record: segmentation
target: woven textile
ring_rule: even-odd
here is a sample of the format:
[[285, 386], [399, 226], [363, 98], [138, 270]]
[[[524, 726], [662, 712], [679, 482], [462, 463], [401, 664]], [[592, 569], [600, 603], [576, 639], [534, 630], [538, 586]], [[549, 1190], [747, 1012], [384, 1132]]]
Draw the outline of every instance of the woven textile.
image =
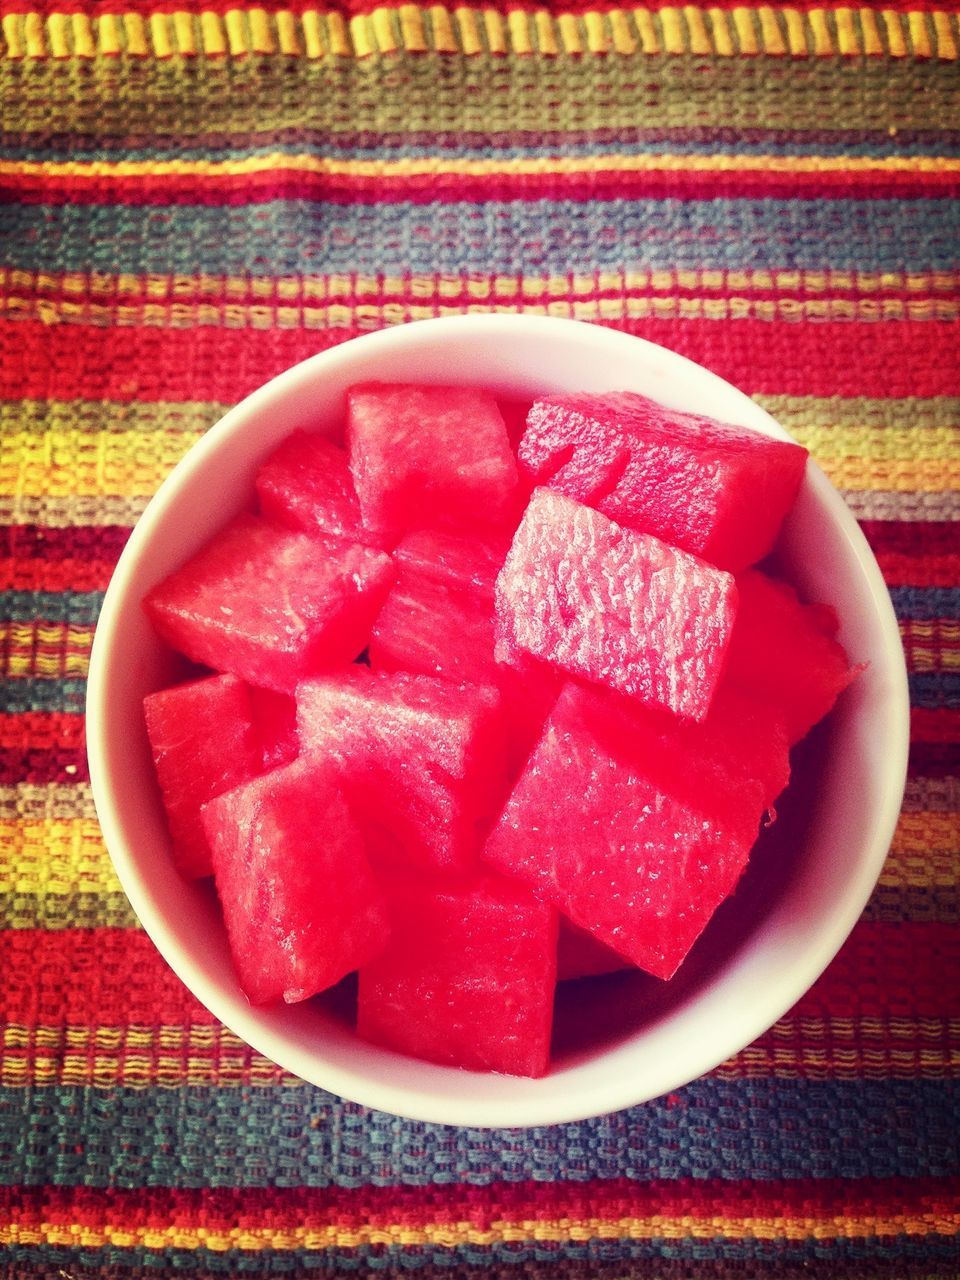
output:
[[[626, 7], [575, 0], [538, 4], [224, 3], [220, 0], [0, 0], [0, 969], [0, 1273], [3, 1277], [339, 1275], [586, 1277], [960, 1277], [960, 874], [960, 502], [960, 26], [955, 5], [923, 0], [844, 6], [730, 4]], [[303, 1084], [244, 1046], [187, 993], [140, 930], [113, 875], [92, 809], [81, 716], [90, 644], [103, 593], [131, 525], [174, 462], [230, 404], [292, 362], [371, 328], [470, 310], [538, 311], [611, 325], [673, 347], [741, 386], [813, 452], [859, 517], [890, 586], [905, 642], [912, 697], [912, 744], [905, 802], [885, 871], [861, 921], [820, 982], [758, 1042], [678, 1093], [600, 1120], [531, 1131], [482, 1131], [417, 1124], [366, 1110]]]

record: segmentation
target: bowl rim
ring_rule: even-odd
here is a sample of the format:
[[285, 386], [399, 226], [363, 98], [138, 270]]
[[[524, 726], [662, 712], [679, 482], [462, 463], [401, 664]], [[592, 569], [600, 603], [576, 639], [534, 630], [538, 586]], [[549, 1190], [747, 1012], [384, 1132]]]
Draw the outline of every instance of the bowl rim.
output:
[[[607, 351], [620, 344], [626, 361], [641, 351], [681, 372], [692, 371], [740, 397], [751, 426], [783, 439], [792, 438], [773, 418], [730, 383], [678, 353], [629, 334], [580, 321], [546, 316], [480, 313], [416, 321], [356, 337], [305, 359], [277, 375], [230, 408], [183, 456], [152, 497], [126, 543], [105, 594], [92, 647], [87, 684], [86, 723], [91, 790], [107, 848], [122, 887], [143, 927], [165, 960], [200, 1002], [255, 1050], [309, 1082], [359, 1104], [419, 1121], [485, 1128], [516, 1128], [577, 1121], [609, 1113], [662, 1096], [704, 1075], [766, 1031], [810, 988], [835, 956], [860, 917], [882, 869], [899, 814], [905, 782], [909, 741], [909, 694], [901, 638], [890, 595], [865, 536], [845, 502], [816, 465], [808, 461], [808, 485], [843, 537], [872, 601], [890, 679], [888, 719], [895, 732], [888, 743], [881, 805], [865, 818], [859, 871], [802, 956], [779, 985], [763, 987], [747, 1018], [731, 1019], [724, 1034], [683, 1057], [683, 1069], [661, 1068], [655, 1089], [639, 1088], [628, 1070], [617, 1087], [606, 1085], [601, 1099], [584, 1087], [559, 1097], [543, 1081], [562, 1080], [563, 1071], [515, 1090], [505, 1101], [487, 1088], [469, 1102], [427, 1084], [421, 1088], [399, 1085], [396, 1080], [363, 1078], [326, 1061], [318, 1072], [315, 1055], [289, 1043], [280, 1057], [259, 1011], [214, 984], [153, 902], [119, 819], [117, 783], [106, 760], [105, 746], [110, 720], [110, 690], [116, 623], [128, 601], [139, 563], [185, 477], [200, 469], [225, 446], [236, 427], [268, 410], [277, 397], [296, 391], [362, 356], [375, 360], [378, 353], [445, 339], [446, 334], [533, 335], [552, 342], [562, 335], [579, 344], [597, 343]], [[724, 985], [710, 983], [693, 1001], [696, 1006]], [[503, 1077], [475, 1076], [476, 1081], [504, 1081]]]

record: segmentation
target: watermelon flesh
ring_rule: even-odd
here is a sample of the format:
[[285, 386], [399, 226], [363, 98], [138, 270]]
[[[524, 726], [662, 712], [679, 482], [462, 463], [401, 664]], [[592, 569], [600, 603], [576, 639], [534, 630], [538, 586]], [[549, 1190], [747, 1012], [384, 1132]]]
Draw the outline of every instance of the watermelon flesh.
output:
[[373, 620], [393, 580], [394, 568], [389, 556], [367, 547], [316, 538], [280, 528], [258, 517], [243, 515], [234, 520], [182, 567], [150, 591], [143, 604], [159, 636], [185, 656], [220, 671], [232, 672], [252, 684], [290, 694], [304, 675], [354, 659], [365, 648]]
[[623, 529], [597, 511], [542, 487], [533, 493], [495, 587], [499, 634], [497, 656], [508, 661], [518, 649], [574, 676], [609, 687], [651, 705], [698, 721], [705, 717], [722, 670], [736, 609], [736, 587], [732, 576], [651, 536]]
[[840, 694], [862, 669], [851, 664], [836, 637], [839, 623], [834, 609], [822, 604], [804, 604], [790, 585], [753, 569], [738, 577], [740, 607], [729, 647], [727, 681], [774, 707], [784, 723], [791, 745], [799, 741], [831, 710]]
[[370, 383], [349, 389], [347, 433], [351, 468], [365, 526], [394, 541], [406, 530], [428, 526], [476, 527], [500, 523], [511, 513], [516, 500], [517, 468], [502, 415], [492, 395], [471, 388]]
[[[190, 879], [213, 875], [210, 850], [202, 825], [200, 810], [203, 803], [245, 781], [260, 771], [261, 756], [247, 687], [236, 677], [229, 674], [204, 678], [150, 694], [143, 700], [146, 725], [171, 837], [174, 861], [181, 873]], [[211, 735], [210, 726], [216, 725], [216, 735]]]
[[556, 971], [556, 912], [519, 887], [492, 875], [467, 879], [391, 877], [384, 882], [390, 908], [391, 936], [383, 952], [359, 971], [358, 1033], [370, 1041], [426, 1060], [469, 1070], [497, 1071], [519, 1076], [541, 1077], [548, 1068]]
[[672, 410], [633, 392], [601, 396], [579, 395], [543, 398], [532, 406], [518, 452], [521, 472], [531, 485], [546, 485], [604, 513], [623, 527], [650, 533], [717, 566], [735, 571], [757, 562], [769, 552], [802, 481], [808, 451], [797, 445], [704, 417]]
[[217, 890], [222, 904], [231, 952], [243, 990], [252, 1003], [299, 1002], [333, 985], [382, 950], [390, 930], [386, 904], [365, 855], [362, 838], [339, 789], [334, 772], [322, 764], [298, 762], [260, 776], [209, 802], [203, 810], [204, 827], [212, 850]]
[[600, 976], [632, 967], [628, 961], [584, 930], [575, 925], [564, 917], [560, 915], [557, 946], [557, 981], [566, 981]]
[[479, 824], [493, 812], [505, 789], [499, 693], [491, 687], [455, 684], [421, 674], [379, 672], [356, 666], [342, 673], [304, 681], [297, 690], [298, 728], [302, 754], [320, 756], [339, 766], [346, 794], [379, 861], [398, 858], [422, 868], [467, 871], [476, 865], [480, 839]]
[[338, 538], [353, 543], [371, 542], [370, 533], [363, 525], [346, 451], [322, 435], [298, 430], [286, 438], [261, 466], [255, 484], [260, 510], [265, 517], [293, 529]]
[[253, 721], [260, 748], [262, 760], [262, 771], [267, 771], [292, 762], [298, 756], [299, 748], [296, 726], [296, 699], [291, 695], [251, 686], [249, 692]]
[[767, 802], [764, 783], [732, 769], [723, 756], [690, 756], [690, 730], [674, 737], [663, 718], [622, 711], [608, 697], [570, 684], [564, 689], [483, 851], [491, 868], [528, 884], [537, 896], [556, 905], [565, 916], [632, 963], [663, 980], [672, 977], [720, 903], [732, 892], [746, 864]]

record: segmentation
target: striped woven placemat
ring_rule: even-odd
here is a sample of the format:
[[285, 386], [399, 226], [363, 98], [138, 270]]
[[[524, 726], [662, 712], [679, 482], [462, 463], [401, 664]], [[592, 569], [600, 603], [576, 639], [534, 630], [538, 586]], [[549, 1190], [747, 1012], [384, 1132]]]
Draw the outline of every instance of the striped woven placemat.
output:
[[[960, 305], [960, 32], [955, 4], [628, 6], [590, 4], [244, 4], [151, 0], [0, 0], [0, 653], [0, 1274], [11, 1277], [283, 1275], [306, 1271], [515, 1277], [957, 1277], [960, 1107], [960, 789], [958, 785]], [[848, 945], [811, 992], [754, 1045], [675, 1095], [596, 1121], [521, 1132], [443, 1128], [375, 1114], [298, 1082], [243, 1045], [190, 997], [139, 930], [108, 864], [90, 799], [81, 713], [90, 643], [105, 585], [132, 523], [173, 463], [228, 406], [286, 365], [362, 331], [423, 316], [521, 308], [610, 324], [682, 351], [744, 388], [809, 448], [847, 497], [877, 554], [901, 622], [913, 698], [910, 773], [902, 816], [882, 879]]]

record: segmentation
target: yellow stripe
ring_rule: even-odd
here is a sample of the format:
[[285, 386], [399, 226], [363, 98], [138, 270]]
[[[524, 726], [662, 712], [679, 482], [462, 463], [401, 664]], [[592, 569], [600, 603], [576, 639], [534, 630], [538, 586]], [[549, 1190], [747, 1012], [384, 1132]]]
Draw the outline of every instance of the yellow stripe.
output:
[[[505, 15], [484, 6], [404, 4], [399, 10], [384, 6], [345, 21], [339, 9], [318, 9], [305, 12], [231, 9], [223, 18], [214, 10], [199, 11], [200, 50], [209, 56], [283, 55], [364, 57], [394, 52], [456, 54], [506, 53], [580, 56], [585, 51], [600, 57], [612, 51], [621, 56], [679, 54], [730, 56], [734, 51], [730, 23], [736, 34], [736, 47], [743, 55], [796, 56], [883, 56], [886, 51], [876, 23], [879, 16], [890, 55], [957, 60], [957, 46], [951, 9], [903, 14], [891, 9], [814, 8], [808, 11], [789, 6], [739, 5], [729, 11], [709, 9], [705, 18], [700, 5], [584, 11], [575, 18], [539, 7], [531, 14], [514, 8]], [[9, 59], [114, 56], [120, 52], [117, 19], [125, 32], [126, 52], [135, 57], [195, 56], [198, 47], [177, 15], [153, 14], [147, 23], [135, 11], [91, 19], [87, 14], [30, 12], [3, 16], [1, 55]], [[399, 45], [393, 34], [395, 21], [399, 27]]]
[[820, 459], [842, 466], [848, 458], [856, 457], [870, 465], [888, 464], [900, 466], [915, 462], [938, 462], [946, 465], [948, 471], [960, 458], [960, 426], [939, 426], [919, 431], [906, 427], [856, 426], [815, 423], [811, 424], [797, 424], [794, 428], [794, 436]]
[[7, 678], [13, 679], [33, 677], [44, 678], [86, 678], [94, 628], [57, 622], [0, 622], [0, 669]]
[[119, 887], [106, 851], [96, 818], [82, 817], [72, 819], [0, 820], [0, 830], [5, 856], [0, 865], [0, 893], [70, 894], [79, 890], [99, 894], [115, 892]]
[[21, 497], [92, 497], [111, 495], [133, 498], [150, 496], [180, 458], [202, 433], [196, 432], [145, 434], [141, 432], [88, 432], [72, 430], [47, 432], [41, 435], [28, 432], [14, 432], [5, 436], [3, 454], [0, 464], [0, 494]]
[[[72, 162], [0, 161], [0, 177], [91, 178], [134, 179], [144, 177], [166, 177], [211, 178], [274, 173], [278, 171], [368, 178], [433, 176], [440, 172], [465, 177], [542, 174], [543, 159], [535, 157], [509, 157], [481, 159], [434, 156], [392, 160], [343, 160], [323, 156], [277, 152], [223, 161], [104, 161]], [[794, 156], [718, 153], [702, 155], [650, 154], [611, 153], [558, 157], [551, 160], [551, 171], [565, 174], [695, 172], [812, 174], [829, 173], [877, 173], [960, 174], [960, 158], [936, 156], [840, 157]], [[233, 41], [246, 41], [246, 32], [234, 24]], [[227, 13], [228, 25], [231, 18], [241, 21], [236, 10]]]

